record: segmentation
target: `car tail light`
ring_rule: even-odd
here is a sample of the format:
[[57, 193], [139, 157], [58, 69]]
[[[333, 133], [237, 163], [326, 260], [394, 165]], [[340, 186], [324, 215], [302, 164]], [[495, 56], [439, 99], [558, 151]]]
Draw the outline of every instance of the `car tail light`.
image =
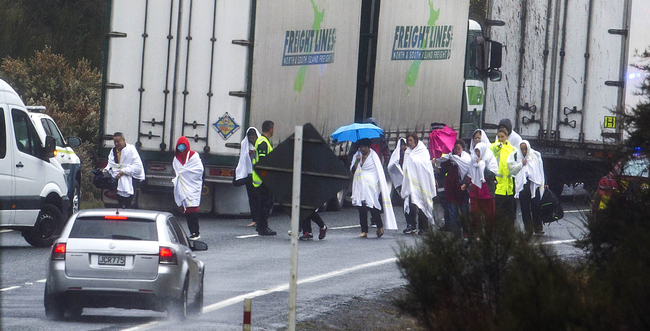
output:
[[159, 252], [159, 263], [162, 264], [177, 264], [176, 254], [175, 253], [173, 249], [166, 247], [160, 247]]
[[66, 247], [66, 243], [59, 243], [54, 245], [51, 256], [52, 260], [65, 260]]

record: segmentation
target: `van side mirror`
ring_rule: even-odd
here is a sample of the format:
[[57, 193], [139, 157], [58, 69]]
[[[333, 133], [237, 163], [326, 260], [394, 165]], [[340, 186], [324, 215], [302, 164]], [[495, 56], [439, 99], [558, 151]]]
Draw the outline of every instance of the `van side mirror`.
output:
[[496, 69], [491, 69], [489, 72], [489, 78], [491, 82], [500, 82], [502, 79], [502, 73], [500, 70]]
[[42, 151], [42, 158], [47, 159], [48, 159], [55, 156], [56, 147], [56, 143], [55, 139], [51, 136], [46, 136], [45, 141], [45, 146]]
[[81, 139], [77, 137], [68, 137], [66, 138], [67, 142], [67, 145], [70, 147], [77, 147], [81, 145]]
[[[492, 41], [490, 46], [490, 66], [489, 64], [490, 69], [497, 69], [501, 67], [502, 63], [502, 49], [503, 47], [501, 43]], [[492, 80], [492, 77], [489, 78]]]

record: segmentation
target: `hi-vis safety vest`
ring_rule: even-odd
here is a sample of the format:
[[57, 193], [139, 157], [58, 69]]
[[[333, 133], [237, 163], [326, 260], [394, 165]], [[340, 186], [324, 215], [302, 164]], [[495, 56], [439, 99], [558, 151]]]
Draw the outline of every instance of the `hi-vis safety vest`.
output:
[[[268, 138], [263, 135], [260, 135], [256, 141], [255, 143], [255, 147], [256, 153], [252, 163], [254, 165], [259, 161], [260, 157], [259, 153], [257, 153], [258, 147], [261, 143], [266, 142], [268, 147], [267, 154], [261, 156], [267, 156], [268, 154], [269, 153], [273, 151], [273, 148]], [[252, 175], [253, 185], [254, 187], [258, 187], [262, 184], [262, 180], [255, 170], [253, 170]]]

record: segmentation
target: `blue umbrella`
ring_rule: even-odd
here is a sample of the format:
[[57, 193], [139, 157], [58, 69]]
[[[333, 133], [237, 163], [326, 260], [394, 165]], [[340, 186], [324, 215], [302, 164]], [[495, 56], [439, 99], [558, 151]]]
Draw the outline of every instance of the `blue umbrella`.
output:
[[354, 123], [349, 125], [343, 126], [337, 129], [331, 136], [334, 140], [341, 141], [348, 141], [355, 142], [361, 139], [367, 139], [377, 138], [384, 135], [383, 130], [379, 127], [373, 124], [369, 123]]

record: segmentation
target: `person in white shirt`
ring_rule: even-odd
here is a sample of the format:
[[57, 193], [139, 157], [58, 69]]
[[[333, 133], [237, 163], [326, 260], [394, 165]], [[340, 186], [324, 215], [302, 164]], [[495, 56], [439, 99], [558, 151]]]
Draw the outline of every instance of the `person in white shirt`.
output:
[[137, 149], [132, 145], [126, 143], [123, 133], [119, 132], [115, 132], [113, 136], [114, 146], [109, 153], [108, 158], [108, 162], [103, 171], [109, 173], [114, 178], [118, 179], [117, 194], [117, 199], [121, 208], [131, 208], [131, 206], [135, 192], [135, 186], [145, 179], [145, 174], [143, 165]]

